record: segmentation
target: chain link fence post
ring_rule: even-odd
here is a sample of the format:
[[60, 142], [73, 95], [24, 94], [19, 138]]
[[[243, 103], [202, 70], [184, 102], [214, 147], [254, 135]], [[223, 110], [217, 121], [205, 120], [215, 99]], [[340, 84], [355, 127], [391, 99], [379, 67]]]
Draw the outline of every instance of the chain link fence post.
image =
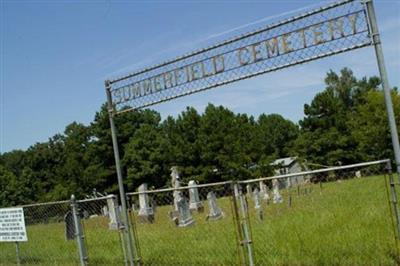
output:
[[246, 255], [245, 257], [246, 252], [245, 248], [242, 242], [244, 238], [243, 235], [243, 230], [242, 232], [241, 227], [238, 203], [239, 191], [238, 185], [237, 183], [233, 183], [231, 184], [232, 188], [232, 210], [235, 228], [236, 235], [237, 249], [238, 257], [239, 261], [239, 265], [246, 265]]
[[390, 194], [390, 198], [388, 199], [390, 203], [392, 211], [392, 215], [394, 216], [396, 225], [395, 228], [395, 234], [396, 242], [397, 244], [400, 238], [400, 222], [398, 206], [397, 194], [396, 189], [396, 185], [400, 185], [400, 183], [394, 181], [391, 164], [390, 160], [389, 159], [386, 165], [386, 169], [388, 174], [389, 180]]
[[238, 200], [238, 205], [234, 205], [236, 209], [235, 212], [238, 216], [239, 229], [240, 231], [239, 236], [241, 236], [239, 245], [245, 247], [245, 251], [246, 257], [245, 265], [254, 266], [254, 257], [253, 253], [251, 235], [250, 222], [248, 212], [248, 208], [245, 196], [243, 194], [241, 189], [237, 183], [233, 185], [234, 187], [234, 201]]
[[81, 221], [79, 214], [79, 208], [74, 195], [71, 195], [71, 206], [74, 223], [75, 229], [75, 236], [77, 243], [79, 253], [80, 261], [81, 266], [85, 266], [88, 265], [88, 258], [86, 249], [84, 241], [84, 237], [83, 232]]

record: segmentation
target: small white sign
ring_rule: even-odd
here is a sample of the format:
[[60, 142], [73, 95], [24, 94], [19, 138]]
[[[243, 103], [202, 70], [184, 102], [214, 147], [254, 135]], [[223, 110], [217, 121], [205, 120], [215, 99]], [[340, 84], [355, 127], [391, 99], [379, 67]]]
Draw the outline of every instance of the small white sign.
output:
[[24, 216], [23, 207], [19, 208], [0, 208], [0, 242], [19, 242], [28, 241], [26, 231]]

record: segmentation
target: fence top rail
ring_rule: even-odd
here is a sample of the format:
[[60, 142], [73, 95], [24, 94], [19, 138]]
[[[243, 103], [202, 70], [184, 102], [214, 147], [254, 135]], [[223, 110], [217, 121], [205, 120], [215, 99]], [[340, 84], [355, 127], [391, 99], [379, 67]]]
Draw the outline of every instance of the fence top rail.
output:
[[331, 9], [357, 0], [340, 0], [321, 7], [315, 8], [309, 11], [302, 14], [287, 18], [272, 24], [267, 25], [247, 33], [242, 34], [231, 38], [213, 45], [187, 53], [183, 55], [170, 60], [148, 67], [142, 69], [138, 71], [125, 75], [120, 76], [115, 78], [111, 78], [107, 81], [111, 84], [139, 75], [145, 72], [160, 68], [166, 65], [171, 64], [176, 62], [202, 53], [222, 46], [231, 43], [257, 34], [280, 26], [291, 22], [297, 20]]
[[191, 186], [184, 186], [177, 188], [170, 188], [160, 189], [150, 190], [139, 192], [132, 192], [126, 193], [127, 196], [131, 196], [135, 195], [144, 194], [156, 193], [173, 191], [178, 190], [184, 190], [192, 188], [201, 188], [206, 187], [219, 186], [229, 184], [231, 184], [235, 181], [222, 181], [224, 182], [219, 182], [204, 184], [198, 184]]
[[[227, 181], [219, 182], [204, 184], [198, 184], [191, 186], [184, 186], [177, 188], [167, 188], [163, 189], [149, 190], [141, 192], [130, 192], [125, 195], [129, 196], [137, 195], [145, 193], [148, 194], [152, 193], [167, 192], [177, 190], [184, 190], [192, 188], [201, 188], [206, 187], [219, 186], [228, 184], [232, 184], [236, 182], [240, 184], [246, 184], [261, 181], [286, 178], [312, 174], [321, 173], [332, 171], [349, 169], [353, 168], [362, 167], [381, 164], [390, 162], [390, 159], [384, 159], [380, 160], [354, 164], [342, 166], [330, 167], [327, 168], [300, 172], [289, 174], [258, 178], [240, 181]], [[47, 206], [51, 205], [66, 204], [70, 203], [70, 200], [65, 200], [63, 201], [58, 201], [39, 203], [30, 204], [13, 206], [5, 207], [6, 208], [21, 207], [25, 208], [32, 207]], [[99, 200], [103, 200], [116, 197], [112, 194], [107, 196], [90, 199], [77, 200], [79, 203], [95, 201]]]
[[62, 201], [55, 201], [51, 202], [37, 203], [22, 205], [18, 205], [14, 207], [21, 207], [25, 208], [32, 207], [37, 207], [41, 206], [56, 205], [70, 203], [70, 201], [69, 200], [66, 200]]
[[390, 162], [390, 160], [388, 159], [382, 159], [384, 160], [379, 160], [367, 162], [348, 165], [332, 167], [321, 169], [306, 171], [299, 172], [295, 173], [280, 175], [273, 176], [267, 177], [261, 177], [261, 178], [238, 181], [238, 183], [243, 184], [253, 183], [253, 182], [270, 180], [277, 179], [281, 179], [290, 177], [294, 177], [302, 175], [306, 175], [320, 173], [328, 172], [332, 171], [349, 169], [353, 168], [362, 167], [381, 164]]
[[92, 198], [84, 199], [75, 201], [78, 203], [92, 202], [93, 201], [106, 200], [111, 198], [115, 198], [117, 197], [113, 194], [111, 194], [109, 195], [100, 197]]
[[391, 161], [388, 159], [382, 159], [384, 160], [379, 160], [367, 162], [348, 165], [343, 166], [329, 167], [322, 169], [313, 170], [300, 172], [289, 174], [258, 178], [240, 181], [228, 181], [212, 183], [204, 184], [199, 184], [191, 186], [184, 186], [177, 188], [168, 188], [162, 189], [148, 190], [140, 192], [130, 192], [126, 193], [127, 196], [131, 196], [135, 195], [155, 193], [166, 192], [178, 190], [184, 190], [192, 188], [198, 188], [216, 186], [230, 184], [232, 184], [236, 182], [240, 184], [244, 184], [267, 180], [280, 179], [302, 175], [307, 175], [311, 174], [327, 172], [331, 171], [348, 169], [368, 166], [381, 164], [386, 163]]
[[[21, 205], [6, 207], [4, 208], [10, 208], [19, 207], [26, 208], [33, 207], [46, 206], [64, 204], [68, 204], [72, 202], [69, 200], [64, 200], [62, 201], [56, 201], [40, 203], [36, 203]], [[81, 200], [77, 200], [78, 203], [90, 202], [92, 201], [103, 200], [116, 197], [115, 195], [111, 194], [106, 196], [96, 198], [86, 199]]]

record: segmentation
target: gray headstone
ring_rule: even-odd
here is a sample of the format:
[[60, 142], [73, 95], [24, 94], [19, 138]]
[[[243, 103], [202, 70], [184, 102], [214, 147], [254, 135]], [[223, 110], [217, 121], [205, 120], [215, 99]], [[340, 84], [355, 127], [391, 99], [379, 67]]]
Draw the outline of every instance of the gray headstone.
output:
[[139, 207], [138, 218], [140, 222], [145, 223], [153, 223], [154, 221], [154, 211], [152, 207], [151, 205], [150, 207], [150, 202], [148, 194], [145, 192], [149, 189], [146, 183], [141, 184], [138, 189], [139, 195]]
[[178, 208], [178, 214], [179, 212], [178, 220], [179, 218], [178, 223], [177, 225], [180, 227], [186, 227], [191, 225], [194, 224], [194, 221], [190, 212], [188, 203], [185, 197], [181, 196], [179, 193], [177, 202]]
[[72, 212], [70, 211], [69, 211], [65, 214], [64, 218], [65, 226], [65, 237], [67, 241], [75, 239], [75, 226]]
[[196, 187], [197, 183], [193, 180], [192, 180], [188, 182], [189, 190], [189, 209], [193, 211], [203, 212], [204, 208], [202, 203], [200, 200], [198, 192], [198, 188]]
[[207, 197], [209, 208], [209, 213], [207, 216], [206, 220], [218, 220], [224, 217], [222, 216], [224, 215], [220, 208], [217, 205], [217, 201], [214, 191], [213, 193], [212, 191], [208, 193]]

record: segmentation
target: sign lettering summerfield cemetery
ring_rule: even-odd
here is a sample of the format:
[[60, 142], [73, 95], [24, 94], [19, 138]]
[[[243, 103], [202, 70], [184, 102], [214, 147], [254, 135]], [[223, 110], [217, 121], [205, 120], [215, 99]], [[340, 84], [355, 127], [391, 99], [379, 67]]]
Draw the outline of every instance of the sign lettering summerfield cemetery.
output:
[[27, 237], [25, 224], [23, 208], [2, 208], [0, 211], [0, 242], [19, 242], [28, 241]]
[[109, 88], [111, 92], [112, 102], [117, 112], [141, 108], [165, 101], [261, 74], [335, 54], [370, 45], [371, 41], [368, 31], [368, 25], [364, 6], [358, 1], [342, 1], [260, 29], [175, 59], [114, 80], [109, 81]]

